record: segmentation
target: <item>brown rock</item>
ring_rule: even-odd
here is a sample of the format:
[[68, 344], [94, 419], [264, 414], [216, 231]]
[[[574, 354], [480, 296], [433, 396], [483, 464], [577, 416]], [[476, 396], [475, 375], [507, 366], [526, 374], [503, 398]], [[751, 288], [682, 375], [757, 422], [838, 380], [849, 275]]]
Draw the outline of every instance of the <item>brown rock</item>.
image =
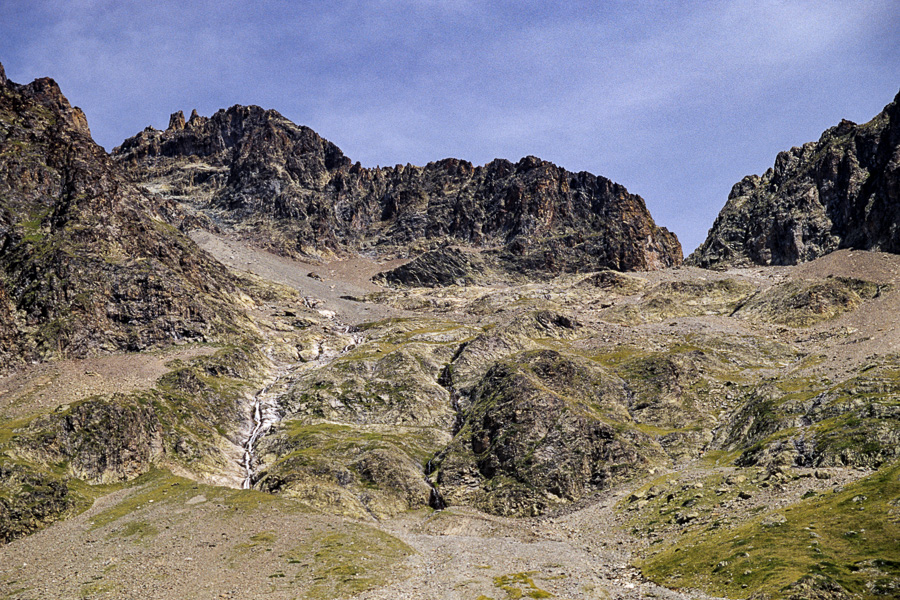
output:
[[77, 357], [102, 351], [138, 350], [187, 338], [200, 339], [221, 330], [239, 314], [230, 295], [237, 290], [224, 268], [177, 231], [157, 220], [143, 192], [126, 182], [104, 150], [92, 141], [82, 111], [72, 107], [53, 80], [44, 78], [27, 85], [8, 84], [0, 89], [0, 114], [9, 125], [0, 144], [0, 252], [0, 356], [7, 352], [17, 360], [66, 356]]
[[114, 150], [114, 158], [138, 180], [149, 184], [162, 177], [184, 192], [177, 198], [199, 209], [224, 211], [232, 225], [251, 224], [255, 241], [283, 253], [317, 255], [374, 248], [381, 254], [407, 254], [411, 245], [422, 252], [451, 243], [479, 248], [488, 247], [507, 270], [532, 273], [595, 271], [604, 267], [619, 270], [645, 270], [677, 265], [683, 260], [676, 236], [655, 225], [642, 199], [609, 180], [586, 173], [573, 173], [532, 156], [515, 163], [498, 159], [479, 168], [459, 159], [446, 159], [420, 167], [410, 165], [369, 169], [354, 164], [335, 146], [308, 128], [297, 126], [275, 111], [253, 106], [235, 106], [204, 119], [194, 113], [183, 131], [170, 130], [159, 135], [136, 135]]
[[167, 131], [179, 131], [184, 130], [185, 126], [185, 119], [182, 111], [177, 111], [171, 115]]

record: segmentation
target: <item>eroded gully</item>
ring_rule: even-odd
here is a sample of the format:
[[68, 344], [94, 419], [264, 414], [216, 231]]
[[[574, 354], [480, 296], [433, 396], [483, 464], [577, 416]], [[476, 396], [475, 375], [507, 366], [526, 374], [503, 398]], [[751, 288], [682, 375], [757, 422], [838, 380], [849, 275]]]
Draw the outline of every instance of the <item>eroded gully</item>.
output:
[[352, 340], [339, 351], [327, 348], [321, 341], [318, 342], [317, 357], [311, 361], [301, 361], [279, 365], [272, 359], [275, 366], [272, 380], [255, 395], [251, 409], [252, 415], [252, 426], [243, 444], [243, 454], [241, 462], [243, 473], [242, 489], [250, 489], [254, 486], [258, 462], [256, 448], [258, 440], [270, 431], [283, 417], [278, 400], [291, 379], [303, 371], [324, 367], [336, 359], [344, 355], [363, 342], [364, 335], [355, 331], [354, 328], [338, 321], [330, 314], [323, 314], [332, 321], [334, 329], [343, 330], [344, 335], [350, 335]]

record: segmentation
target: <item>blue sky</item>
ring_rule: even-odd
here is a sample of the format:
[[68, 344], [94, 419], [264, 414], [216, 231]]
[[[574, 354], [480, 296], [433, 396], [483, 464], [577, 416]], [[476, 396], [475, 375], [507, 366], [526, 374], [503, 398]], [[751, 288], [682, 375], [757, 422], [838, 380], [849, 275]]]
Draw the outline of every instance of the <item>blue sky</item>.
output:
[[85, 110], [95, 139], [109, 149], [148, 125], [164, 128], [172, 111], [197, 109], [204, 116], [234, 104], [257, 104], [311, 127], [365, 165], [421, 164], [451, 156], [482, 164], [496, 157], [514, 160], [533, 154], [574, 171], [586, 170], [613, 179], [645, 199], [657, 223], [677, 232], [687, 254], [702, 241], [735, 181], [772, 166], [777, 152], [813, 140], [843, 117], [861, 123], [876, 115], [900, 91], [900, 11], [895, 0], [663, 2], [498, 2], [447, 0], [341, 2], [110, 0], [3, 0], [0, 4], [0, 58], [10, 79], [23, 83], [42, 76], [55, 77], [70, 100]]

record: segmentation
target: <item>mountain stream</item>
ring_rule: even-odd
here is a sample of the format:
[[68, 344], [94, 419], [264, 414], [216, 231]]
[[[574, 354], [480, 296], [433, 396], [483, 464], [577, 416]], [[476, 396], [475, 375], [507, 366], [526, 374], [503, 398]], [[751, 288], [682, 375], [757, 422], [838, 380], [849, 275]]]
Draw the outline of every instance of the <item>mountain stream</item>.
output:
[[343, 333], [351, 335], [352, 341], [344, 346], [341, 351], [329, 350], [318, 342], [318, 355], [313, 361], [302, 361], [276, 366], [273, 380], [255, 395], [252, 406], [252, 427], [243, 444], [243, 454], [241, 464], [243, 474], [242, 489], [251, 489], [255, 481], [258, 458], [256, 454], [256, 447], [258, 440], [272, 429], [283, 417], [280, 408], [279, 399], [290, 379], [300, 372], [326, 366], [337, 358], [346, 354], [364, 341], [365, 336], [355, 331], [353, 327], [339, 322], [334, 317], [332, 311], [319, 311], [334, 323], [336, 329], [344, 329]]

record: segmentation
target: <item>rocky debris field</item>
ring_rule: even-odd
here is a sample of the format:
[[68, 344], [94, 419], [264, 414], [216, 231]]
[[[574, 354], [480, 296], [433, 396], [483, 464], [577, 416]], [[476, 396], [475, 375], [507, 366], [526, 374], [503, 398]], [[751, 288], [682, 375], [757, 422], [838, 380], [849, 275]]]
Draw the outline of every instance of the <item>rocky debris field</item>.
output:
[[351, 163], [336, 146], [273, 111], [239, 105], [207, 117], [174, 115], [166, 132], [148, 128], [108, 155], [92, 141], [85, 117], [48, 78], [23, 86], [7, 80], [0, 66], [0, 544], [0, 598], [452, 598], [482, 600], [529, 598], [697, 598], [875, 600], [900, 596], [900, 464], [900, 256], [877, 251], [896, 249], [896, 102], [867, 125], [842, 123], [813, 144], [780, 155], [772, 172], [739, 183], [701, 250], [683, 266], [676, 236], [654, 224], [641, 198], [603, 177], [571, 172], [533, 157], [476, 167], [462, 160], [372, 169]]
[[[842, 251], [803, 266], [705, 271], [688, 267], [641, 274], [572, 274], [537, 283], [385, 288], [371, 282], [372, 275], [397, 267], [363, 260], [301, 263], [204, 232], [194, 239], [228, 265], [251, 300], [255, 354], [214, 345], [187, 345], [161, 353], [34, 365], [4, 379], [3, 464], [17, 472], [0, 491], [0, 507], [28, 526], [8, 532], [0, 574], [0, 593], [11, 598], [229, 597], [318, 598], [699, 598], [890, 597], [900, 580], [896, 567], [900, 496], [896, 412], [900, 368], [891, 316], [900, 308], [900, 259], [890, 254]], [[252, 426], [251, 400], [277, 373], [277, 422], [256, 442], [252, 490], [241, 490], [241, 444]], [[93, 401], [138, 428], [116, 460], [77, 432], [101, 414]], [[200, 404], [215, 399], [226, 412], [205, 417]], [[103, 383], [119, 372], [124, 385], [115, 394]], [[65, 379], [72, 394], [93, 399], [67, 401]], [[55, 430], [56, 414], [72, 425]]]

